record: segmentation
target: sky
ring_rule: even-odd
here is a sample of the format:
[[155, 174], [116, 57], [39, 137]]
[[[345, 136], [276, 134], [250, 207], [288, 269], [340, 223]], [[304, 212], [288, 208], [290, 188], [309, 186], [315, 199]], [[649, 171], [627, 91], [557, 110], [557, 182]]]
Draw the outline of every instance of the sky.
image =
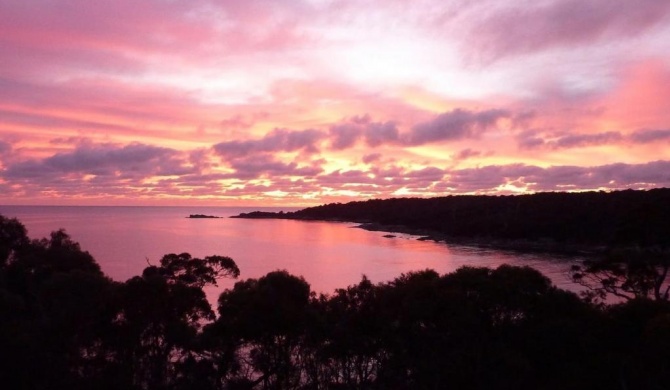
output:
[[445, 196], [455, 194], [496, 194], [670, 187], [670, 1], [662, 0], [178, 0], [0, 0], [0, 204], [298, 206], [376, 198]]

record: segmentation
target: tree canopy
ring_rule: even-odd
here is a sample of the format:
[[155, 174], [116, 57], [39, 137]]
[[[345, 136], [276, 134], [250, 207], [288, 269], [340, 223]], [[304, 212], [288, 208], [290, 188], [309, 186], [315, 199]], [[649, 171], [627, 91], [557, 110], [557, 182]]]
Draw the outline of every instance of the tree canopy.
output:
[[438, 233], [442, 238], [478, 240], [476, 243], [501, 246], [526, 243], [534, 243], [542, 249], [564, 250], [571, 245], [582, 247], [618, 246], [661, 247], [668, 248], [670, 240], [670, 188], [660, 188], [645, 191], [581, 192], [577, 193], [553, 192], [518, 195], [459, 195], [429, 198], [408, 198], [376, 199], [323, 205], [286, 213], [253, 212], [237, 216], [244, 218], [275, 218], [309, 220], [335, 220], [374, 224], [373, 228], [381, 230], [394, 229], [407, 229], [419, 233]]
[[364, 277], [356, 284], [335, 290], [332, 294], [316, 294], [303, 278], [278, 270], [256, 279], [242, 280], [220, 294], [215, 314], [202, 289], [220, 278], [238, 277], [240, 271], [232, 259], [218, 255], [197, 259], [188, 254], [168, 254], [141, 274], [121, 283], [107, 278], [93, 258], [61, 229], [45, 239], [30, 240], [20, 222], [0, 217], [0, 248], [4, 248], [0, 274], [0, 378], [6, 388], [37, 389], [290, 389], [567, 389], [624, 388], [650, 390], [665, 387], [670, 366], [670, 303], [665, 299], [654, 299], [655, 287], [636, 279], [616, 288], [635, 291], [627, 302], [601, 306], [558, 288], [535, 269], [503, 265], [497, 268], [464, 267], [443, 275], [429, 269], [407, 273], [385, 282], [375, 283]]

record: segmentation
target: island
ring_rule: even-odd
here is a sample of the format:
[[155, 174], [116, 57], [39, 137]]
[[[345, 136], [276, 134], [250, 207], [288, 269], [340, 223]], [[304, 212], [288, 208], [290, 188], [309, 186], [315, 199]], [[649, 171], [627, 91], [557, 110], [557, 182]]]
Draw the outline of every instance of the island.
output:
[[200, 214], [192, 214], [187, 218], [194, 219], [217, 219], [222, 217]]

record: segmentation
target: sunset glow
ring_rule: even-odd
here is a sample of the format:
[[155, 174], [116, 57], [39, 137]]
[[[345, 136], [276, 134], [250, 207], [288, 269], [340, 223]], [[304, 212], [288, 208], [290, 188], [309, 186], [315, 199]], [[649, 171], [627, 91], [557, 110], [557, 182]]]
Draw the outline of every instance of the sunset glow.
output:
[[506, 194], [545, 191], [639, 189], [670, 186], [670, 1], [651, 0], [435, 1], [356, 1], [344, 0], [230, 1], [195, 0], [99, 1], [8, 0], [0, 2], [0, 204], [221, 205], [276, 205], [297, 206], [373, 198], [462, 194]]

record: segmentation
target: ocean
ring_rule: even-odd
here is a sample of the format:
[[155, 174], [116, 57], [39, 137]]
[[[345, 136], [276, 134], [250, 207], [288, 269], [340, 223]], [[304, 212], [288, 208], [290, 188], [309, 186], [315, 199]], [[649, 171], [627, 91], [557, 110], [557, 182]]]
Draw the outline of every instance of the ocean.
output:
[[[357, 283], [364, 274], [373, 282], [389, 281], [404, 273], [430, 268], [440, 273], [451, 272], [462, 266], [477, 266], [496, 267], [504, 263], [520, 266], [531, 266], [546, 275], [559, 287], [576, 291], [580, 289], [568, 278], [568, 269], [577, 259], [545, 254], [526, 254], [417, 240], [414, 236], [395, 234], [394, 238], [383, 237], [389, 233], [362, 230], [350, 223], [280, 220], [232, 219], [227, 217], [260, 208], [217, 207], [22, 206], [0, 206], [0, 213], [6, 217], [16, 217], [25, 225], [31, 238], [47, 237], [51, 231], [63, 228], [85, 250], [91, 253], [108, 276], [117, 281], [123, 281], [140, 274], [148, 264], [158, 264], [163, 254], [187, 252], [196, 257], [215, 255], [228, 256], [235, 260], [241, 271], [240, 279], [257, 278], [271, 271], [282, 269], [305, 278], [315, 292], [331, 293], [337, 288], [343, 288]], [[208, 295], [213, 301], [221, 290], [233, 286], [234, 280], [222, 280], [218, 287], [206, 289]], [[189, 214], [202, 214], [223, 217], [219, 219], [188, 219]], [[265, 211], [294, 210], [290, 208], [261, 208]]]

